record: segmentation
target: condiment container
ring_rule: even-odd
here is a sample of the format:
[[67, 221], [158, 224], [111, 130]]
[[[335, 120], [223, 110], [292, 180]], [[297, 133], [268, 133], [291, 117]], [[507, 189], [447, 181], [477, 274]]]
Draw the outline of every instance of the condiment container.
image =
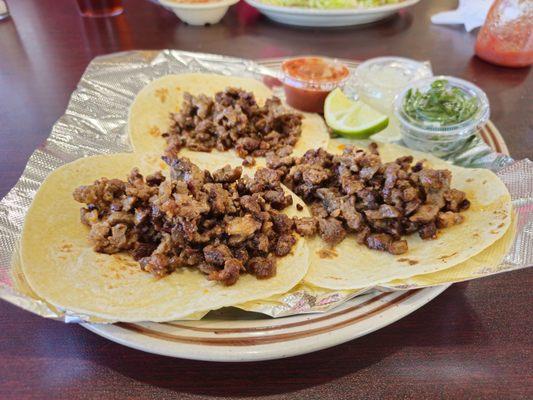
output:
[[227, 12], [230, 6], [236, 4], [239, 0], [165, 0], [158, 0], [162, 5], [170, 9], [183, 21], [191, 25], [198, 25], [215, 24], [219, 22]]
[[350, 72], [346, 65], [335, 59], [313, 56], [306, 56], [289, 59], [283, 62], [281, 69], [282, 69], [281, 80], [283, 84], [287, 103], [291, 106], [299, 110], [309, 112], [323, 113], [325, 99], [332, 90], [342, 85], [347, 79]]
[[[465, 80], [446, 76], [438, 76], [412, 83], [399, 93], [394, 103], [394, 114], [398, 121], [403, 142], [409, 147], [418, 150], [431, 153], [439, 157], [444, 157], [462, 148], [466, 143], [489, 118], [490, 110], [488, 99], [486, 95], [479, 87]], [[405, 107], [406, 97], [410, 91], [418, 90], [422, 93], [426, 93], [431, 87], [432, 83], [438, 80], [447, 80], [447, 89], [457, 88], [464, 94], [466, 99], [471, 100], [477, 106], [472, 114], [466, 119], [457, 123], [445, 124], [429, 120], [423, 120], [414, 118], [406, 112]]]
[[392, 114], [394, 99], [397, 94], [404, 88], [412, 82], [432, 76], [432, 71], [428, 64], [406, 58], [398, 57], [378, 57], [366, 61], [360, 64], [355, 71], [357, 95], [366, 103], [380, 111], [389, 115]]

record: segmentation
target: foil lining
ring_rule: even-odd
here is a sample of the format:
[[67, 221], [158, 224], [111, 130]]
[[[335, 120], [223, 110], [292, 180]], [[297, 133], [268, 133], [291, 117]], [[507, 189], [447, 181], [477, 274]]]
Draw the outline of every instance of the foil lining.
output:
[[[223, 56], [170, 50], [157, 51], [132, 51], [112, 54], [95, 58], [88, 67], [71, 97], [65, 114], [55, 123], [45, 145], [32, 154], [20, 179], [0, 203], [0, 298], [37, 315], [69, 322], [105, 322], [86, 315], [80, 315], [56, 308], [34, 294], [23, 278], [18, 257], [18, 243], [26, 213], [37, 190], [48, 174], [60, 166], [79, 158], [92, 155], [131, 151], [126, 131], [128, 109], [138, 91], [149, 82], [164, 75], [188, 72], [211, 72], [220, 74], [253, 77], [259, 79], [276, 78], [277, 72], [253, 61]], [[495, 153], [479, 138], [474, 138], [461, 152], [452, 155], [451, 161], [464, 166], [489, 168], [499, 172], [500, 176], [510, 189], [518, 219], [517, 240], [497, 272], [503, 272], [531, 266], [533, 262], [533, 222], [531, 216], [533, 208], [533, 163], [528, 160], [514, 162], [510, 157]], [[311, 292], [303, 289], [281, 297], [275, 302], [261, 302], [260, 311], [271, 316], [284, 316], [307, 312], [324, 312], [361, 293], [357, 291], [343, 292]], [[274, 91], [278, 96], [284, 97], [279, 86]], [[201, 313], [190, 319], [201, 318]]]

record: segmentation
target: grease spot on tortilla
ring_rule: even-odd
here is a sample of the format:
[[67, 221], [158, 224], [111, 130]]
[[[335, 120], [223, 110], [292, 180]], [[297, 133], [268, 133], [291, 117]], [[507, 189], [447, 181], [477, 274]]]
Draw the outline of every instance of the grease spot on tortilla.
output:
[[490, 233], [493, 234], [498, 234], [499, 232], [499, 230], [495, 229], [496, 230], [491, 230]]
[[487, 180], [484, 180], [482, 183], [484, 186], [487, 182]]
[[419, 263], [419, 262], [420, 261], [407, 258], [399, 258], [398, 261], [401, 262], [406, 262], [410, 265], [415, 265]]
[[466, 183], [467, 181], [469, 183], [474, 181], [474, 179], [473, 178], [470, 178], [466, 179]]
[[439, 257], [440, 260], [444, 262], [446, 262], [448, 258], [450, 258], [458, 254], [459, 253], [455, 252], [449, 255], [446, 255]]
[[63, 243], [59, 248], [60, 252], [69, 253], [71, 253], [73, 245], [72, 244], [67, 242], [68, 243]]
[[157, 137], [161, 136], [161, 132], [159, 128], [156, 126], [152, 126], [149, 131], [149, 135], [154, 136], [152, 137]]
[[334, 249], [330, 249], [324, 248], [316, 252], [319, 257], [323, 259], [330, 259], [335, 258], [339, 255], [337, 253]]
[[166, 88], [160, 88], [155, 91], [155, 96], [163, 103], [166, 101], [168, 93], [168, 89]]

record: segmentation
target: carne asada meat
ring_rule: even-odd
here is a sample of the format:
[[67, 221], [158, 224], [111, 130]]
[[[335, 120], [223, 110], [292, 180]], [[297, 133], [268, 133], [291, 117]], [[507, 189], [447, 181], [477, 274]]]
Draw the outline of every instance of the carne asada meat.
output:
[[171, 115], [171, 129], [163, 135], [167, 141], [166, 154], [175, 158], [183, 147], [196, 151], [209, 152], [213, 149], [224, 151], [234, 148], [245, 165], [254, 165], [253, 157], [258, 157], [274, 154], [284, 157], [291, 153], [294, 146], [301, 135], [302, 123], [302, 115], [283, 107], [280, 98], [274, 97], [266, 100], [265, 104], [261, 106], [257, 103], [252, 93], [235, 88], [228, 88], [218, 93], [212, 99], [204, 95], [195, 96], [185, 92], [183, 103], [180, 111]]
[[312, 218], [295, 219], [296, 231], [305, 236], [311, 236], [317, 232], [326, 243], [333, 246], [342, 241], [348, 233], [354, 234], [356, 241], [370, 248], [395, 254], [408, 252], [408, 243], [401, 237], [417, 232], [422, 239], [435, 239], [439, 230], [462, 222], [465, 218], [458, 213], [468, 208], [470, 204], [464, 192], [450, 188], [451, 172], [447, 170], [436, 170], [424, 167], [423, 161], [413, 165], [413, 156], [400, 157], [393, 162], [382, 163], [379, 156], [377, 144], [371, 143], [368, 152], [348, 146], [341, 155], [333, 155], [322, 149], [309, 150], [300, 158], [272, 155], [267, 156], [267, 166], [278, 172], [283, 183], [305, 200], [313, 214]]
[[[258, 169], [254, 177], [242, 176], [242, 168], [226, 166], [212, 173], [202, 170], [185, 158], [164, 158], [171, 168], [171, 178], [167, 179], [159, 172], [144, 178], [137, 169], [133, 170], [127, 180], [101, 178], [91, 185], [78, 187], [73, 194], [75, 200], [86, 205], [81, 210], [81, 222], [90, 227], [89, 238], [95, 251], [110, 254], [128, 251], [139, 263], [142, 269], [158, 277], [162, 277], [181, 267], [195, 267], [210, 280], [220, 281], [226, 285], [233, 285], [242, 273], [254, 274], [258, 279], [270, 278], [276, 274], [276, 259], [290, 253], [297, 240], [295, 233], [313, 234], [316, 230], [316, 223], [313, 219], [296, 221], [280, 212], [292, 203], [292, 197], [285, 194], [280, 182], [280, 173], [270, 169]], [[249, 101], [247, 110], [258, 106], [244, 93], [235, 93], [235, 98], [228, 95], [220, 100], [227, 103], [236, 104], [240, 101]], [[207, 114], [214, 105], [201, 105], [206, 99], [194, 99], [197, 114]]]

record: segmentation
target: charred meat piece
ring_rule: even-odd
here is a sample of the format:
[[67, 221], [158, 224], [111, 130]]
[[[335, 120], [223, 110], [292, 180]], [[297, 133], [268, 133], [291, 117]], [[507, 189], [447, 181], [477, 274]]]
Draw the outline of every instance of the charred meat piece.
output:
[[408, 245], [406, 240], [398, 240], [391, 242], [387, 250], [389, 252], [392, 254], [397, 255], [406, 253], [408, 250]]
[[339, 243], [344, 239], [346, 235], [346, 231], [343, 226], [340, 220], [331, 217], [327, 218], [320, 218], [318, 221], [320, 237], [329, 245], [333, 246]]
[[435, 205], [431, 204], [425, 204], [421, 205], [413, 215], [409, 217], [409, 220], [416, 223], [426, 224], [434, 220], [439, 212], [439, 207]]
[[232, 253], [228, 246], [223, 244], [217, 245], [208, 245], [203, 249], [203, 253], [205, 261], [210, 264], [220, 267], [224, 265], [225, 261], [230, 258], [232, 258]]
[[231, 236], [237, 236], [245, 239], [253, 235], [257, 230], [261, 228], [261, 223], [254, 219], [251, 215], [248, 214], [242, 217], [236, 217], [229, 221], [225, 229], [226, 233]]
[[146, 271], [149, 272], [157, 277], [162, 277], [168, 274], [174, 270], [169, 258], [169, 257], [164, 254], [159, 253], [153, 254], [151, 256], [143, 258], [140, 261], [141, 268]]
[[375, 219], [392, 219], [401, 217], [401, 212], [396, 208], [387, 204], [380, 205], [378, 210], [368, 210], [364, 212], [367, 218], [372, 220]]
[[446, 202], [446, 209], [450, 211], [457, 212], [465, 210], [469, 208], [470, 202], [466, 198], [466, 194], [463, 192], [456, 189], [451, 189], [444, 192], [444, 198]]
[[315, 235], [317, 232], [318, 228], [317, 224], [317, 220], [313, 217], [303, 217], [299, 218], [295, 217], [294, 220], [295, 229], [297, 233], [303, 236], [309, 237]]
[[436, 238], [437, 234], [437, 228], [435, 222], [430, 222], [420, 227], [418, 232], [420, 237], [425, 240], [429, 239], [433, 239]]
[[222, 168], [214, 171], [212, 175], [214, 182], [221, 183], [232, 183], [236, 181], [241, 177], [242, 173], [242, 167], [233, 168], [229, 165], [226, 165]]
[[444, 212], [439, 212], [437, 218], [437, 227], [442, 229], [443, 228], [447, 228], [457, 224], [459, 224], [463, 222], [464, 218], [461, 214], [453, 212], [454, 211], [448, 211]]
[[274, 254], [279, 257], [282, 257], [290, 253], [290, 252], [292, 248], [296, 242], [296, 238], [293, 235], [289, 234], [283, 234], [278, 237], [278, 238], [276, 242], [274, 250]]
[[393, 240], [391, 236], [387, 234], [383, 233], [377, 234], [370, 234], [366, 239], [366, 243], [369, 248], [382, 251], [388, 251], [389, 248]]
[[248, 271], [254, 275], [259, 279], [266, 279], [275, 276], [276, 272], [276, 266], [272, 259], [273, 258], [258, 257], [254, 257], [249, 260], [246, 267]]
[[212, 280], [221, 281], [225, 286], [230, 286], [236, 283], [240, 275], [241, 271], [244, 267], [241, 261], [235, 258], [230, 258], [225, 261], [223, 270], [218, 271], [214, 271], [209, 274], [209, 279]]
[[353, 196], [347, 200], [343, 201], [340, 208], [341, 213], [340, 218], [344, 220], [349, 229], [353, 231], [358, 231], [361, 227], [364, 222], [362, 215], [355, 209], [355, 200]]
[[289, 217], [285, 214], [277, 213], [272, 215], [272, 219], [274, 230], [278, 233], [291, 233], [293, 230], [294, 225], [294, 221]]

